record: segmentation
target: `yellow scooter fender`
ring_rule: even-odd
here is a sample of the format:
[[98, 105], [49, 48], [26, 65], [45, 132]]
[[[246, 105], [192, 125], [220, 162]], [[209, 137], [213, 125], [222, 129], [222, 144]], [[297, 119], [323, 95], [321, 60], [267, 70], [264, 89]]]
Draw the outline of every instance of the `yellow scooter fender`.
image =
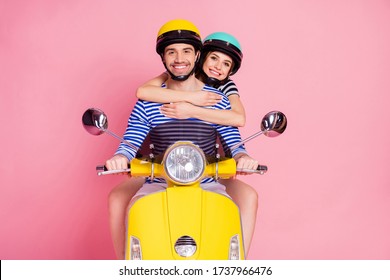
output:
[[[199, 182], [186, 186], [177, 186], [168, 181], [168, 188], [164, 191], [150, 194], [139, 199], [133, 204], [128, 213], [128, 226], [126, 252], [126, 259], [133, 259], [132, 248], [136, 240], [136, 247], [142, 259], [187, 260], [197, 259], [208, 260], [215, 259], [244, 258], [243, 244], [239, 210], [235, 203], [229, 197], [202, 189]], [[161, 165], [155, 163], [153, 168], [151, 162], [134, 159], [131, 163], [133, 176], [146, 176], [153, 169], [155, 177], [160, 177], [165, 173]], [[214, 175], [216, 170], [225, 177], [229, 177], [235, 174], [235, 161], [230, 159], [218, 163], [218, 168], [215, 163], [207, 165], [205, 172], [207, 176]], [[177, 251], [177, 246], [189, 244], [193, 254], [186, 256], [181, 256]]]

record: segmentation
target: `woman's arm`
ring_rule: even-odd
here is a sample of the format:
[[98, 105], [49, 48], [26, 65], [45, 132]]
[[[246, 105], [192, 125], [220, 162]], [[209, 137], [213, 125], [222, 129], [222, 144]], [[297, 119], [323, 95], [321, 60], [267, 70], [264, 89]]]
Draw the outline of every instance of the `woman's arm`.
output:
[[244, 107], [239, 96], [240, 95], [234, 94], [228, 96], [231, 106], [231, 112], [233, 112], [232, 118], [234, 118], [236, 125], [234, 126], [240, 127], [244, 126], [246, 122], [246, 115]]
[[203, 120], [209, 122], [224, 125], [228, 125], [232, 126], [241, 127], [245, 125], [245, 110], [240, 99], [238, 95], [234, 94], [229, 96], [229, 100], [231, 105], [231, 110], [217, 110], [204, 108], [193, 105], [185, 102], [181, 102], [170, 104], [164, 104], [161, 109], [161, 112], [166, 116], [172, 118], [182, 119], [191, 118], [195, 118]]
[[136, 96], [140, 99], [160, 103], [185, 102], [200, 106], [211, 106], [216, 104], [221, 100], [221, 96], [217, 94], [211, 92], [203, 91], [196, 91], [192, 92], [184, 91], [174, 90], [163, 88], [160, 86], [168, 79], [168, 75], [166, 73], [162, 73], [162, 74], [150, 80], [143, 85], [137, 89]]
[[161, 103], [174, 103], [172, 104], [165, 104], [161, 109], [162, 113], [168, 117], [180, 119], [193, 118], [197, 118], [208, 122], [225, 125], [240, 127], [244, 126], [246, 120], [244, 108], [238, 94], [233, 94], [228, 96], [231, 106], [231, 110], [216, 110], [199, 107], [197, 106], [213, 106], [221, 100], [221, 96], [212, 92], [204, 91], [195, 91], [193, 92], [174, 90], [163, 88], [160, 86], [168, 79], [168, 75], [165, 72], [160, 75], [150, 80], [140, 87], [137, 90], [136, 94], [138, 99]]

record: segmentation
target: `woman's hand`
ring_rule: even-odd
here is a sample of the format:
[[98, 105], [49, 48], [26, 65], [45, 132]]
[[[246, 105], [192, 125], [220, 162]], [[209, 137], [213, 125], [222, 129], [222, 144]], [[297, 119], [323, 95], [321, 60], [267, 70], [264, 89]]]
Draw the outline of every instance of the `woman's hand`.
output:
[[222, 98], [223, 97], [219, 94], [213, 93], [214, 92], [202, 91], [198, 91], [191, 93], [187, 101], [194, 105], [199, 106], [212, 106], [220, 102]]
[[193, 105], [187, 102], [175, 102], [177, 103], [164, 104], [160, 109], [162, 114], [166, 116], [166, 117], [178, 119], [186, 119], [194, 117], [194, 111], [196, 110], [196, 106]]

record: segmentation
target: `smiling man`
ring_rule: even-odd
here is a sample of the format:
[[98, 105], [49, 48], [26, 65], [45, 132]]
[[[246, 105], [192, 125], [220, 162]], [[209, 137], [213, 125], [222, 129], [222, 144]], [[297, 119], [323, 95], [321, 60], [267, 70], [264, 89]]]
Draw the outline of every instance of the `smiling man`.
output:
[[[177, 19], [169, 21], [161, 27], [158, 33], [156, 44], [156, 51], [161, 57], [164, 65], [169, 75], [162, 87], [175, 90], [196, 91], [202, 90], [216, 93], [222, 96], [221, 101], [215, 105], [210, 107], [217, 110], [223, 110], [230, 109], [230, 104], [228, 98], [215, 88], [206, 85], [198, 79], [194, 75], [202, 44], [199, 31], [194, 24], [186, 20]], [[164, 116], [160, 110], [162, 104], [160, 103], [139, 100], [136, 104], [130, 116], [124, 138], [136, 147], [140, 147], [150, 129], [175, 119]], [[127, 168], [128, 162], [135, 156], [136, 151], [124, 143], [121, 143], [114, 157], [106, 161], [106, 167], [110, 170]], [[238, 129], [234, 127], [215, 124], [209, 124], [216, 128], [229, 148], [240, 142], [241, 138]], [[239, 158], [246, 157], [251, 160], [242, 146], [232, 151], [232, 157]], [[161, 134], [163, 140], [165, 136]]]
[[[202, 42], [200, 37], [200, 33], [196, 26], [186, 20], [181, 20], [179, 19], [170, 21], [163, 25], [160, 29], [157, 36], [156, 49], [157, 53], [161, 56], [164, 65], [172, 79], [178, 81], [185, 81], [194, 73], [196, 64], [199, 58], [202, 46]], [[182, 48], [180, 52], [178, 52], [178, 47]], [[173, 69], [178, 70], [178, 72], [172, 72]], [[194, 57], [196, 61], [193, 61]]]
[[[212, 92], [221, 96], [220, 102], [208, 108], [218, 110], [231, 110], [229, 99], [218, 90], [205, 84], [195, 77], [195, 72], [202, 44], [198, 29], [191, 22], [184, 20], [172, 20], [163, 25], [158, 34], [156, 44], [156, 51], [160, 55], [165, 68], [168, 74], [168, 78], [160, 87], [184, 91], [203, 91]], [[201, 135], [196, 128], [202, 123], [208, 123], [212, 127], [216, 129], [226, 145], [228, 149], [241, 141], [240, 133], [236, 127], [213, 124], [197, 119], [192, 119], [191, 123], [183, 121], [180, 125], [170, 125], [171, 121], [178, 120], [165, 116], [161, 111], [161, 103], [138, 100], [129, 118], [127, 128], [124, 135], [124, 139], [139, 148], [149, 132], [153, 129], [152, 141], [158, 143], [154, 151], [158, 154], [166, 147], [172, 143], [173, 139], [181, 138], [184, 132], [186, 140], [195, 139], [194, 142], [215, 144], [215, 139], [205, 130]], [[129, 161], [135, 157], [137, 151], [122, 142], [114, 156], [105, 162], [108, 170], [123, 169], [127, 168]], [[133, 201], [151, 192], [163, 190], [166, 186], [165, 180], [156, 177], [153, 182], [148, 179], [133, 197]], [[117, 227], [117, 230], [112, 230], [114, 243], [118, 258], [124, 258], [124, 224], [120, 223], [119, 228], [116, 223], [112, 228]], [[213, 178], [204, 178], [201, 184], [201, 188], [212, 190], [226, 194], [225, 187]], [[238, 161], [254, 161], [241, 146], [231, 151], [232, 156]], [[115, 216], [115, 209], [110, 215]], [[120, 194], [128, 194], [128, 190]]]
[[173, 79], [181, 81], [188, 78], [194, 71], [195, 65], [193, 65], [193, 58], [198, 55], [199, 51], [195, 51], [194, 47], [192, 45], [184, 44], [172, 44], [166, 48], [163, 54], [163, 61], [165, 66], [167, 70], [171, 75]]

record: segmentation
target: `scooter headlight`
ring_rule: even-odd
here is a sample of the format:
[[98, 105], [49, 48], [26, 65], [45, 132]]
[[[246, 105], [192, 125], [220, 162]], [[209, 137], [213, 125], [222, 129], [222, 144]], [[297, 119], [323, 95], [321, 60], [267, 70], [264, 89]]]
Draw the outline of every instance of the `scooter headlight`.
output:
[[206, 164], [206, 160], [203, 151], [198, 147], [190, 142], [178, 142], [169, 147], [165, 154], [163, 163], [165, 171], [169, 178], [174, 182], [178, 184], [188, 184], [192, 183], [201, 179], [204, 173], [205, 168]]

